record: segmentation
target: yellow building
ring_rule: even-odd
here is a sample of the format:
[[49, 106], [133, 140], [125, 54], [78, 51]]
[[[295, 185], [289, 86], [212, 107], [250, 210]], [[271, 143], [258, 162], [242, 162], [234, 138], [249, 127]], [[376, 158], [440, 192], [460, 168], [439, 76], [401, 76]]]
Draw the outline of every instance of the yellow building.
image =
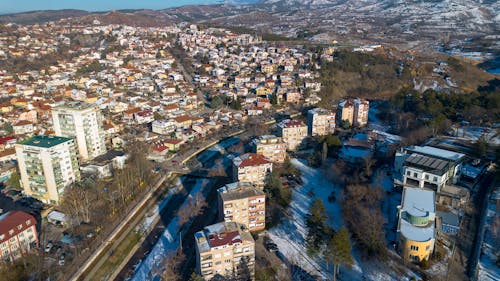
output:
[[227, 222], [235, 222], [243, 225], [243, 226], [251, 231], [256, 231], [265, 229], [265, 194], [263, 191], [249, 183], [243, 182], [235, 182], [218, 189], [219, 199], [219, 214], [221, 219]]
[[205, 227], [204, 230], [195, 233], [196, 251], [196, 270], [204, 280], [212, 280], [213, 278], [228, 277], [246, 280], [255, 280], [254, 274], [255, 270], [255, 243], [250, 233], [240, 224], [233, 222], [222, 222]]
[[255, 152], [266, 157], [269, 161], [277, 163], [284, 163], [287, 155], [286, 150], [286, 145], [281, 138], [273, 135], [263, 135], [254, 141], [255, 145]]
[[272, 171], [272, 163], [263, 156], [259, 154], [251, 153], [247, 153], [233, 159], [233, 175], [234, 181], [248, 182], [256, 185], [262, 188], [265, 184], [265, 181], [268, 177]]
[[398, 232], [398, 252], [406, 262], [418, 262], [429, 259], [434, 251], [435, 237], [435, 195], [434, 191], [419, 188], [405, 187], [403, 191], [402, 200], [402, 205], [398, 207], [399, 211]]
[[283, 140], [287, 145], [287, 149], [290, 151], [294, 151], [298, 149], [302, 145], [304, 141], [307, 137], [308, 132], [308, 128], [302, 121], [296, 120], [286, 119], [278, 124], [278, 134]]

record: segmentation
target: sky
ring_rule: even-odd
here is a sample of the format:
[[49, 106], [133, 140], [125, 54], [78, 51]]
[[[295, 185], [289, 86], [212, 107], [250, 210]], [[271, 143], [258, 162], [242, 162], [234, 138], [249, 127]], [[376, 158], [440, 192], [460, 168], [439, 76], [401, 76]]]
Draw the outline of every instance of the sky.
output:
[[0, 0], [0, 14], [12, 13], [39, 10], [79, 9], [90, 11], [102, 11], [124, 9], [162, 9], [172, 7], [194, 4], [208, 4], [218, 2], [215, 0]]

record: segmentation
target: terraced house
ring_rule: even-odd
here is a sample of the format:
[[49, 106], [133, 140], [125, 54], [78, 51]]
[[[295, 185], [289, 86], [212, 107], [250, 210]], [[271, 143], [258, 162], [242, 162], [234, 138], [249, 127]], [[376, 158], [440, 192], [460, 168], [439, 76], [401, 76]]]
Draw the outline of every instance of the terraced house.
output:
[[19, 143], [15, 146], [21, 178], [21, 183], [25, 194], [36, 198], [46, 203], [57, 204], [67, 186], [80, 179], [80, 174], [75, 143], [73, 139], [62, 137], [37, 135]]

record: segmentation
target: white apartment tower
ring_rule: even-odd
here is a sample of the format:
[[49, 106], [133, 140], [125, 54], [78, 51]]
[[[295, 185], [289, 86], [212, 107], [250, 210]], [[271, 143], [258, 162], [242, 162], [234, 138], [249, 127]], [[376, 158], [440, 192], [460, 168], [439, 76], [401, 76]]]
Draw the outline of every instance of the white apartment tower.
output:
[[25, 194], [36, 198], [46, 203], [54, 204], [58, 203], [66, 187], [72, 183], [80, 179], [80, 174], [76, 148], [73, 139], [63, 137], [47, 136], [37, 135], [19, 143], [15, 146], [21, 178], [21, 183]]
[[53, 126], [56, 135], [75, 139], [82, 162], [83, 161], [88, 161], [98, 156], [106, 153], [105, 140], [105, 135], [102, 126], [102, 116], [100, 110], [95, 106], [88, 103], [74, 102], [53, 109], [52, 112]]

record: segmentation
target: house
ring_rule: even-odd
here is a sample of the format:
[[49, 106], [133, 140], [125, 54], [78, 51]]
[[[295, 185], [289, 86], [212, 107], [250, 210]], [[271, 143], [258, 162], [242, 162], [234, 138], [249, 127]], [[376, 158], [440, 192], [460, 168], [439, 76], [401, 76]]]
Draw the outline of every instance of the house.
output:
[[439, 193], [442, 187], [447, 184], [455, 184], [458, 180], [460, 176], [461, 166], [465, 156], [464, 154], [459, 153], [429, 146], [410, 146], [396, 151], [395, 160], [395, 170], [399, 175], [404, 185], [409, 185], [418, 187], [431, 189]]
[[460, 220], [458, 215], [454, 213], [441, 211], [437, 211], [438, 223], [440, 225], [439, 230], [443, 233], [450, 235], [456, 235], [458, 232], [460, 228]]
[[141, 111], [134, 113], [134, 119], [137, 124], [143, 124], [150, 123], [154, 121], [154, 112], [151, 110], [145, 110]]
[[33, 123], [30, 122], [25, 120], [22, 120], [17, 122], [12, 125], [13, 131], [15, 135], [22, 135], [29, 134], [33, 133], [35, 129]]
[[155, 133], [163, 135], [169, 135], [173, 133], [175, 131], [176, 127], [176, 123], [172, 120], [155, 120], [152, 124], [152, 132]]
[[183, 143], [185, 143], [185, 141], [184, 140], [176, 139], [168, 139], [163, 142], [163, 145], [168, 148], [168, 150], [173, 152], [178, 151]]

